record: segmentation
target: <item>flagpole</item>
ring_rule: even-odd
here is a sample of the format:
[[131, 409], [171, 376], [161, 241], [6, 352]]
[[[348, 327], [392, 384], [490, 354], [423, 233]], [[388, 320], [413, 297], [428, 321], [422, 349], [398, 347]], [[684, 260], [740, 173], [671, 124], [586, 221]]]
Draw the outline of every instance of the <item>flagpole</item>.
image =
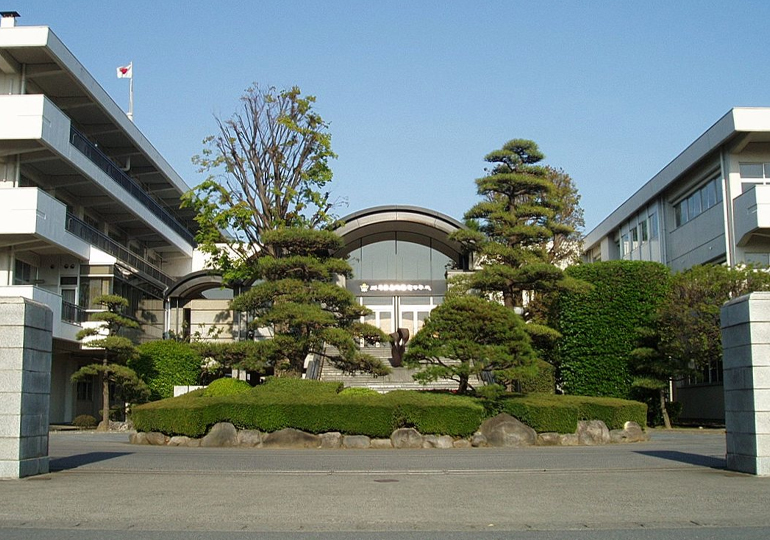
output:
[[127, 115], [129, 119], [133, 122], [134, 98], [134, 89], [133, 66], [133, 61], [130, 64], [131, 73], [129, 89], [129, 109]]

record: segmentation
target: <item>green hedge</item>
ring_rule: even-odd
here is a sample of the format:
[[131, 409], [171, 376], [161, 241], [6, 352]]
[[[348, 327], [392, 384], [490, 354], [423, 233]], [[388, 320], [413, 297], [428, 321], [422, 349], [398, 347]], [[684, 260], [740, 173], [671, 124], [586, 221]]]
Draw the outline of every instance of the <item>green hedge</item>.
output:
[[567, 394], [629, 398], [632, 378], [628, 364], [629, 353], [637, 346], [637, 329], [650, 325], [657, 306], [665, 295], [669, 285], [669, 269], [660, 263], [636, 261], [608, 261], [569, 267], [566, 272], [569, 276], [590, 283], [593, 287], [590, 292], [567, 292], [560, 294], [557, 307], [558, 330], [563, 334], [558, 343], [558, 357], [563, 390]]
[[216, 397], [240, 394], [251, 391], [252, 387], [248, 382], [242, 380], [230, 378], [221, 378], [213, 381], [206, 387], [203, 393], [203, 397]]
[[189, 344], [172, 340], [159, 340], [142, 344], [138, 347], [139, 357], [130, 360], [128, 364], [148, 386], [153, 400], [173, 397], [173, 385], [195, 385], [199, 383], [202, 359], [198, 353], [191, 348]]
[[531, 393], [535, 393], [554, 394], [556, 385], [555, 374], [555, 370], [554, 366], [545, 361], [539, 359], [536, 361], [537, 371], [536, 375], [521, 378], [520, 382], [521, 386], [521, 392], [526, 394]]
[[217, 422], [230, 422], [240, 429], [254, 429], [271, 432], [289, 427], [313, 433], [333, 431], [377, 437], [387, 437], [398, 427], [413, 427], [425, 434], [442, 434], [463, 437], [471, 435], [486, 417], [506, 411], [539, 432], [573, 433], [580, 419], [602, 419], [610, 429], [620, 429], [629, 419], [645, 426], [646, 404], [616, 399], [545, 394], [509, 395], [493, 400], [480, 399], [446, 393], [396, 391], [385, 394], [340, 393], [341, 385], [336, 383], [290, 379], [271, 379], [267, 383], [237, 395], [205, 397], [202, 389], [183, 396], [133, 407], [133, 421], [138, 431], [157, 431], [172, 435], [202, 436]]

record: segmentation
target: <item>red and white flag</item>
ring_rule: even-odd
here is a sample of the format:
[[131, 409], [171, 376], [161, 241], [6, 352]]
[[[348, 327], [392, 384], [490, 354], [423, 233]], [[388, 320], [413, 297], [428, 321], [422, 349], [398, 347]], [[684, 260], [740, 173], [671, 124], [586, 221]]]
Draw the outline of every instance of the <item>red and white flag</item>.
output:
[[130, 65], [119, 67], [117, 69], [117, 77], [120, 78], [127, 78], [131, 79], [133, 70], [132, 67], [132, 63], [128, 64]]

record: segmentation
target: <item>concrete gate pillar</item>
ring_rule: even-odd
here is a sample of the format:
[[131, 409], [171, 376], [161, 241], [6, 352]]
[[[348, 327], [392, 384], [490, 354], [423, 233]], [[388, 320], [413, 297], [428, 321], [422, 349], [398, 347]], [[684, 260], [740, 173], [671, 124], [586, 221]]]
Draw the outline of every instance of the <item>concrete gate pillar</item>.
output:
[[46, 306], [24, 298], [0, 298], [0, 478], [18, 478], [49, 472], [48, 442], [52, 339], [52, 311]]
[[723, 354], [727, 463], [729, 469], [757, 475], [770, 475], [770, 292], [757, 292], [733, 300], [724, 305], [721, 312], [721, 323]]

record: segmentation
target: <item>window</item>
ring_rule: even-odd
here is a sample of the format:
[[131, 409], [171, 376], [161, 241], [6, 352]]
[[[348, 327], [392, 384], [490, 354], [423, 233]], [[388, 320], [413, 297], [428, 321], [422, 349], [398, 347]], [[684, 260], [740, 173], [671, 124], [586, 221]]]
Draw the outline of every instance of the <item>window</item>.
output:
[[630, 251], [629, 239], [629, 235], [624, 233], [621, 237], [621, 241], [620, 245], [621, 249], [621, 256], [623, 256], [629, 253]]
[[676, 226], [680, 226], [692, 220], [705, 211], [715, 206], [722, 201], [721, 181], [718, 176], [708, 181], [701, 187], [684, 199], [679, 202], [675, 205], [675, 216]]
[[79, 381], [76, 387], [77, 401], [93, 401], [93, 380], [86, 380], [84, 381]]
[[648, 225], [647, 221], [642, 221], [639, 225], [641, 239], [642, 243], [648, 241], [649, 237], [648, 236]]
[[654, 240], [658, 238], [658, 227], [657, 212], [653, 212], [649, 217], [650, 239]]
[[637, 227], [633, 227], [630, 231], [632, 244], [631, 245], [632, 250], [636, 250], [638, 248], [639, 244], [638, 228]]
[[764, 178], [766, 177], [764, 172], [765, 168], [763, 163], [740, 163], [739, 166], [740, 174], [741, 178]]
[[37, 268], [23, 261], [17, 259], [15, 262], [14, 273], [14, 285], [25, 285], [32, 284], [36, 278]]

